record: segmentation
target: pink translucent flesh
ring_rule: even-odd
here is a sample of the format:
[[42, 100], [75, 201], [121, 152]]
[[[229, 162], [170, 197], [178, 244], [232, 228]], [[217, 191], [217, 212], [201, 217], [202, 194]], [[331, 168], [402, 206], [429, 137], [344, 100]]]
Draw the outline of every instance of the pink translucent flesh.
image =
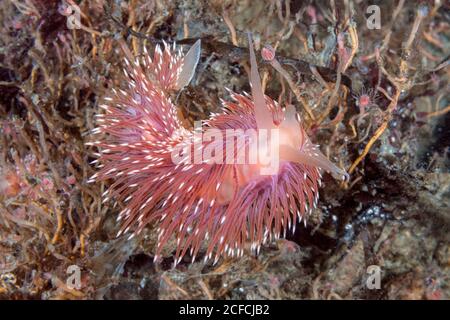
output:
[[296, 111], [293, 105], [287, 105], [285, 112], [285, 116], [279, 127], [280, 131], [280, 143], [289, 145], [296, 149], [300, 149], [303, 145], [304, 139], [304, 133], [296, 117]]
[[250, 53], [250, 61], [251, 65], [250, 80], [253, 102], [254, 100], [255, 112], [255, 116], [258, 129], [268, 129], [273, 128], [273, 117], [271, 113], [266, 106], [265, 99], [258, 70], [251, 34], [249, 32], [248, 37]]
[[220, 187], [217, 191], [217, 196], [216, 198], [219, 204], [226, 205], [230, 203], [237, 192], [239, 192], [247, 185], [252, 181], [254, 181], [260, 177], [260, 166], [252, 164], [239, 164], [235, 165], [233, 171], [230, 170], [225, 176], [224, 174]]

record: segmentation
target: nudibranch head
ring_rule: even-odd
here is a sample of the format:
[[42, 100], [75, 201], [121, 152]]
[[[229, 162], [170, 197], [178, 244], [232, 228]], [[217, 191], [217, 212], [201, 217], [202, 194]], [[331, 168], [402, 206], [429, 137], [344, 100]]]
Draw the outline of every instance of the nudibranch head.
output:
[[[293, 105], [288, 105], [283, 112], [283, 120], [277, 127], [280, 132], [280, 138], [279, 155], [281, 160], [295, 162], [302, 164], [312, 165], [327, 171], [335, 177], [344, 179], [348, 176], [346, 172], [335, 165], [322, 154], [317, 146], [313, 145], [307, 136], [305, 131], [301, 126], [300, 119]], [[251, 73], [250, 81], [251, 83], [253, 100], [255, 104], [255, 116], [257, 123], [259, 129], [263, 128], [267, 129], [274, 128], [273, 117], [266, 105], [257, 68], [257, 64], [250, 33], [248, 34], [250, 51]], [[279, 72], [284, 72], [275, 57], [275, 50], [270, 46], [266, 46], [261, 50], [263, 59], [270, 62]]]

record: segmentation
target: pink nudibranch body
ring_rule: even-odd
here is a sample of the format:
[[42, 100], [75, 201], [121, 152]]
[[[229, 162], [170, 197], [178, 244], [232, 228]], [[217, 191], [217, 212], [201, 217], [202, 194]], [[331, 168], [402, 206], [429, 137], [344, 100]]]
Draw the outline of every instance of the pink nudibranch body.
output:
[[[318, 189], [321, 183], [321, 168], [339, 177], [345, 177], [346, 173], [328, 160], [310, 140], [301, 126], [293, 105], [282, 109], [276, 102], [263, 93], [252, 42], [249, 36], [251, 70], [250, 79], [252, 90], [251, 96], [229, 92], [233, 101], [223, 102], [223, 112], [212, 116], [206, 121], [202, 130], [204, 134], [210, 128], [222, 133], [232, 129], [279, 130], [279, 166], [274, 174], [262, 175], [260, 163], [174, 163], [173, 152], [180, 144], [189, 145], [188, 154], [195, 153], [188, 143], [195, 141], [195, 132], [184, 128], [177, 116], [177, 109], [170, 98], [171, 91], [180, 89], [188, 84], [192, 77], [199, 58], [200, 42], [196, 43], [186, 55], [166, 45], [163, 50], [157, 45], [153, 59], [146, 52], [142, 61], [133, 58], [127, 48], [123, 45], [126, 56], [124, 74], [130, 86], [125, 90], [112, 90], [112, 96], [105, 97], [104, 114], [98, 115], [97, 126], [93, 133], [106, 133], [106, 138], [93, 142], [100, 150], [99, 159], [100, 169], [90, 180], [113, 180], [104, 196], [106, 202], [111, 198], [126, 205], [117, 218], [122, 223], [118, 235], [130, 232], [130, 238], [140, 233], [146, 225], [157, 221], [158, 242], [154, 259], [159, 260], [163, 247], [173, 236], [176, 240], [175, 265], [189, 252], [193, 262], [201, 250], [205, 261], [215, 256], [215, 262], [222, 256], [241, 256], [246, 246], [257, 254], [261, 245], [286, 234], [287, 230], [294, 231], [297, 223], [305, 219], [318, 200]], [[250, 139], [235, 149], [248, 147], [252, 143]], [[216, 142], [202, 142], [202, 148], [207, 148]]]

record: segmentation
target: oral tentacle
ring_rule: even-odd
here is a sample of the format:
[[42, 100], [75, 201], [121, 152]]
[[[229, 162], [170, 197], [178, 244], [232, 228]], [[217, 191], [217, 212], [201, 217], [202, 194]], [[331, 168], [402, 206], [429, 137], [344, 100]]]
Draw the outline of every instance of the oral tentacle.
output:
[[334, 178], [339, 179], [346, 180], [348, 176], [345, 170], [338, 167], [328, 159], [323, 154], [317, 147], [313, 146], [308, 142], [303, 149], [296, 149], [290, 146], [286, 145], [280, 146], [280, 156], [281, 160], [294, 162], [296, 163], [318, 167], [330, 173]]

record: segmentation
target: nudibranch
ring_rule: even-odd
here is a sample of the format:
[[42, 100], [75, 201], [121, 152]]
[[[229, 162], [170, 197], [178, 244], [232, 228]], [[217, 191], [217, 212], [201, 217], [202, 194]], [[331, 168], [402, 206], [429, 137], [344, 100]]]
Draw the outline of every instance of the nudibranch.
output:
[[[262, 245], [286, 235], [287, 230], [293, 232], [300, 221], [306, 221], [308, 215], [318, 202], [318, 189], [321, 185], [321, 171], [324, 170], [339, 178], [345, 178], [346, 172], [329, 161], [311, 141], [304, 130], [294, 107], [290, 104], [284, 108], [263, 93], [252, 40], [249, 35], [251, 95], [229, 92], [233, 101], [223, 101], [223, 111], [210, 117], [194, 128], [185, 128], [177, 115], [177, 109], [171, 98], [171, 94], [187, 85], [192, 78], [200, 56], [200, 41], [196, 42], [185, 55], [173, 45], [157, 46], [152, 59], [145, 49], [143, 58], [134, 58], [123, 41], [121, 43], [125, 56], [124, 75], [129, 87], [122, 89], [112, 89], [100, 107], [105, 111], [98, 115], [93, 132], [99, 139], [90, 143], [98, 148], [98, 170], [89, 181], [112, 181], [103, 196], [106, 203], [110, 198], [124, 206], [117, 219], [121, 226], [117, 236], [124, 234], [131, 238], [138, 234], [149, 224], [156, 224], [158, 241], [154, 258], [157, 262], [161, 256], [163, 247], [172, 239], [176, 241], [175, 265], [189, 252], [193, 263], [200, 251], [206, 261], [214, 257], [214, 263], [224, 256], [235, 257], [242, 256], [245, 248], [257, 254]], [[256, 161], [236, 161], [239, 151], [253, 149], [266, 154], [275, 146], [276, 165], [267, 170], [271, 164], [256, 157]], [[258, 134], [263, 132], [275, 133], [265, 135], [268, 141], [265, 145]]]

